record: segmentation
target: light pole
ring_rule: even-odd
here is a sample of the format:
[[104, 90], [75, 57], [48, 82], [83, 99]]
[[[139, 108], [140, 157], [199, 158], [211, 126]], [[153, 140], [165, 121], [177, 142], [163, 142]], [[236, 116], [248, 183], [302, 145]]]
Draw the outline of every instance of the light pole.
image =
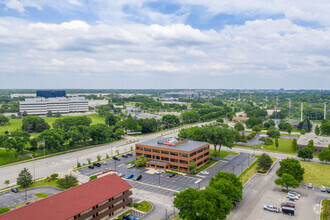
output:
[[159, 174], [159, 184], [158, 184], [160, 187], [160, 175], [162, 174]]
[[165, 209], [165, 214], [166, 218], [165, 219], [167, 220], [167, 209]]
[[34, 182], [35, 180], [35, 160], [32, 155], [31, 156], [33, 160], [33, 164], [34, 176]]

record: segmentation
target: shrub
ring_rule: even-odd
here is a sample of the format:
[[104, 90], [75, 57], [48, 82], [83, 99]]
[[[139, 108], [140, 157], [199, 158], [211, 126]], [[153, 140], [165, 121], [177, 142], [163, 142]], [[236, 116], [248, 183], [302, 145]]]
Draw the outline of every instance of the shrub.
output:
[[306, 130], [305, 129], [301, 129], [301, 133], [302, 135], [306, 134]]
[[78, 161], [77, 166], [77, 167], [81, 167], [81, 165]]
[[109, 159], [110, 158], [108, 154], [106, 154], [106, 159]]
[[101, 160], [101, 156], [99, 155], [97, 155], [97, 161], [100, 161]]
[[261, 173], [267, 173], [267, 170], [259, 170], [256, 172]]
[[55, 180], [59, 175], [56, 173], [54, 173], [50, 175], [50, 179], [53, 180]]
[[89, 158], [87, 158], [88, 164], [91, 164], [91, 159]]
[[89, 181], [96, 179], [97, 179], [97, 176], [95, 175], [91, 176], [90, 175]]
[[255, 134], [257, 133], [254, 132], [250, 133], [247, 137], [246, 136], [247, 140], [251, 140], [257, 135]]
[[78, 185], [78, 181], [76, 177], [72, 175], [65, 175], [65, 177], [60, 179], [59, 178], [57, 182], [61, 187], [65, 188], [68, 188]]
[[11, 210], [11, 208], [6, 206], [4, 207], [0, 207], [0, 214], [6, 213], [7, 212]]

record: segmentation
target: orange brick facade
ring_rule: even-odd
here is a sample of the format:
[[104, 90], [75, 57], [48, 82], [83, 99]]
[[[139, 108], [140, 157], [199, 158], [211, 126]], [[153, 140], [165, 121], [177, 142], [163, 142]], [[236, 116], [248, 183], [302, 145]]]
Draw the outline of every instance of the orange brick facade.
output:
[[164, 170], [168, 169], [187, 172], [191, 172], [188, 166], [191, 161], [194, 160], [198, 169], [200, 167], [210, 161], [210, 148], [208, 143], [200, 147], [188, 152], [186, 151], [182, 151], [175, 149], [162, 148], [158, 147], [148, 146], [137, 144], [135, 145], [136, 155], [136, 160], [139, 156], [144, 155], [148, 160], [147, 167], [155, 167], [156, 169], [160, 167], [164, 169]]

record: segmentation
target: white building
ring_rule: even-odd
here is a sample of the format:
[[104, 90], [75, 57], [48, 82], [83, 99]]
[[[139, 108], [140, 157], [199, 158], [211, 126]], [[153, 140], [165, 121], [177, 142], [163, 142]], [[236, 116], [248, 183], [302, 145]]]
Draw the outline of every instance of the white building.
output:
[[57, 113], [66, 114], [70, 112], [86, 112], [89, 110], [88, 105], [88, 101], [84, 97], [70, 98], [58, 97], [60, 98], [52, 98], [46, 99], [44, 98], [26, 99], [25, 100], [20, 102], [20, 111], [22, 114], [25, 110], [26, 111], [28, 115], [46, 115], [49, 110], [53, 113]]
[[103, 100], [88, 100], [88, 105], [91, 107], [95, 107], [101, 105], [106, 105], [110, 102], [109, 101], [105, 99]]

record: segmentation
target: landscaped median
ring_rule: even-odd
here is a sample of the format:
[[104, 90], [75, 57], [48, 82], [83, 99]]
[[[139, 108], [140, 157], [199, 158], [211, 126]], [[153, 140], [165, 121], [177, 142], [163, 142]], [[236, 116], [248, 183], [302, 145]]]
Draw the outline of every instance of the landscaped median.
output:
[[[259, 172], [258, 171], [262, 173], [262, 172], [259, 167], [258, 163], [258, 159], [260, 158], [259, 154], [258, 156], [254, 156], [258, 158], [257, 160], [256, 160], [247, 168], [238, 176], [240, 178], [243, 185], [247, 183], [250, 178], [255, 174]], [[273, 162], [271, 166], [272, 167], [275, 163], [277, 159], [278, 158], [273, 157], [269, 157], [271, 158]]]
[[131, 213], [135, 210], [136, 210], [145, 214], [149, 213], [153, 208], [152, 204], [146, 201], [140, 201], [142, 202], [135, 203], [134, 202], [133, 207], [131, 206], [133, 205], [129, 204], [127, 206], [132, 208], [126, 211], [117, 217], [116, 219], [121, 219], [122, 217]]
[[330, 215], [330, 200], [325, 200], [327, 199], [323, 200], [322, 199], [322, 204], [321, 211], [320, 220], [328, 220]]

